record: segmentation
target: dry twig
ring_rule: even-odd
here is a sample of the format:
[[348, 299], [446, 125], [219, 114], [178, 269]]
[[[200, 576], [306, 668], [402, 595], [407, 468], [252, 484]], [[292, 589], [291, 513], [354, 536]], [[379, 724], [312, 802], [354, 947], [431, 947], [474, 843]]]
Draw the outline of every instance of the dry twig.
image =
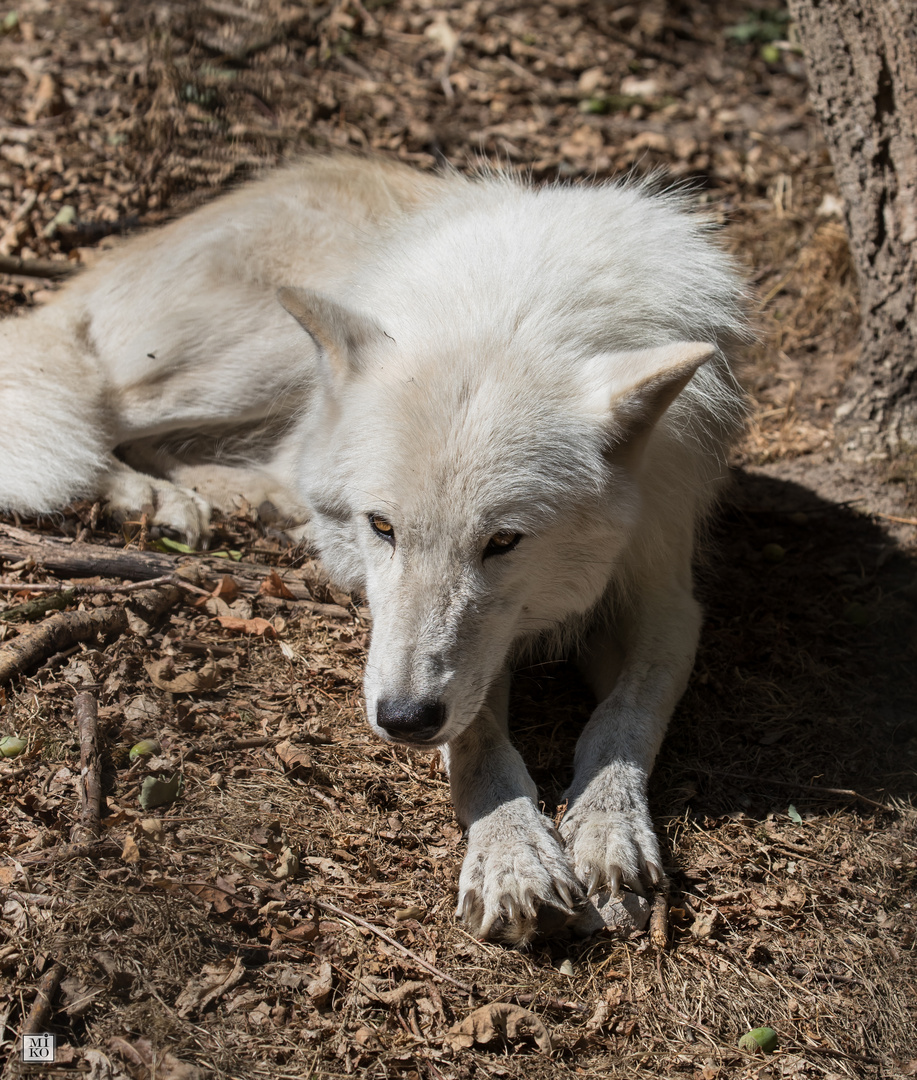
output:
[[122, 608], [109, 607], [92, 611], [81, 611], [56, 614], [35, 627], [4, 644], [0, 652], [0, 682], [5, 682], [34, 669], [49, 656], [63, 651], [78, 642], [92, 640], [99, 636], [110, 638], [122, 633], [128, 626], [127, 611]]
[[122, 845], [109, 840], [100, 840], [95, 842], [74, 844], [68, 843], [22, 856], [17, 860], [24, 866], [43, 866], [80, 858], [95, 860], [121, 855]]
[[[91, 640], [100, 635], [107, 640], [118, 635], [128, 628], [128, 607], [136, 615], [148, 622], [154, 622], [179, 601], [183, 594], [182, 589], [174, 585], [167, 585], [157, 589], [147, 588], [136, 592], [126, 607], [112, 606], [88, 611], [60, 612], [5, 644], [0, 650], [0, 682], [8, 681], [33, 669], [50, 656], [64, 651], [76, 643]], [[193, 568], [179, 570], [196, 580], [197, 571]]]
[[669, 881], [668, 877], [664, 876], [656, 886], [651, 905], [649, 924], [649, 934], [652, 944], [659, 950], [665, 949], [668, 941], [668, 921]]
[[28, 1015], [23, 1024], [21, 1034], [39, 1034], [46, 1030], [47, 1022], [50, 1015], [52, 1003], [66, 972], [64, 965], [59, 962], [55, 961], [42, 977], [36, 989], [35, 998]]
[[98, 736], [98, 713], [96, 700], [89, 692], [78, 693], [74, 701], [74, 715], [80, 738], [81, 767], [79, 787], [81, 802], [81, 812], [78, 820], [71, 830], [71, 843], [76, 844], [98, 840], [100, 832], [101, 781], [100, 768], [100, 754]]
[[815, 785], [797, 781], [786, 781], [770, 777], [758, 777], [746, 774], [728, 772], [698, 768], [698, 770], [712, 777], [719, 777], [756, 783], [766, 786], [778, 786], [797, 790], [818, 792], [843, 796], [855, 799], [876, 808], [888, 811], [894, 809], [888, 805], [871, 799], [851, 789], [844, 789], [820, 785]]
[[13, 275], [53, 279], [63, 278], [72, 275], [77, 268], [73, 263], [60, 260], [36, 259], [24, 259], [16, 256], [0, 255], [0, 273]]

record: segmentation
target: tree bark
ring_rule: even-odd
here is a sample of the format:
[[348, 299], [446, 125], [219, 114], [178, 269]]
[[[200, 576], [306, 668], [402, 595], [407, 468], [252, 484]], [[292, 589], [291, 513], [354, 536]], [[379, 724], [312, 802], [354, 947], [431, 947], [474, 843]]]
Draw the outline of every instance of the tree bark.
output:
[[859, 457], [881, 457], [917, 446], [917, 323], [915, 313], [917, 286], [917, 16], [912, 0], [789, 0], [805, 51], [811, 100], [821, 122], [845, 205], [846, 220], [861, 299], [861, 356], [837, 415], [839, 442]]

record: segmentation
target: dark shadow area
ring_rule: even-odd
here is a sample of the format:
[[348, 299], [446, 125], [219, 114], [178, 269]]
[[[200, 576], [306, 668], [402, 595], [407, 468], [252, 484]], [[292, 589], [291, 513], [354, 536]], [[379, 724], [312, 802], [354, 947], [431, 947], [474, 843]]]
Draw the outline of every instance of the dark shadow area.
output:
[[[848, 806], [859, 800], [826, 789], [850, 789], [876, 802], [912, 796], [917, 788], [917, 557], [902, 550], [877, 522], [846, 505], [828, 502], [798, 484], [741, 472], [724, 508], [713, 523], [697, 575], [697, 591], [707, 614], [693, 679], [673, 719], [651, 782], [653, 816], [662, 821], [686, 811], [711, 818], [738, 811], [752, 818], [772, 812]], [[518, 673], [513, 704], [514, 732], [550, 811], [571, 776], [574, 741], [593, 703], [573, 666], [551, 665]]]

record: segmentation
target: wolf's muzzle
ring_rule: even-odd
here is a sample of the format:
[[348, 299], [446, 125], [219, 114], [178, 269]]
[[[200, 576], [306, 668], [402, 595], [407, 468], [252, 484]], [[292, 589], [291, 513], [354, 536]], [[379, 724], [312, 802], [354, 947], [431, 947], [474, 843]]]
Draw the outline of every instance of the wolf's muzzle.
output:
[[430, 702], [405, 700], [381, 700], [376, 707], [376, 722], [389, 736], [398, 741], [410, 743], [427, 742], [434, 738], [442, 728], [446, 718], [446, 709], [444, 703], [437, 701]]

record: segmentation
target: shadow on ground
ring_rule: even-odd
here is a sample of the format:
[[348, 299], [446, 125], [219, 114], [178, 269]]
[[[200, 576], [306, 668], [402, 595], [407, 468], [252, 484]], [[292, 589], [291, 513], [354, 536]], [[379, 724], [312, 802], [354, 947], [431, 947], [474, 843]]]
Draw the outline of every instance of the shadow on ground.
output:
[[[899, 547], [880, 525], [848, 505], [829, 502], [799, 484], [742, 472], [714, 526], [698, 576], [698, 590], [707, 614], [693, 679], [672, 723], [651, 784], [652, 811], [661, 821], [690, 809], [696, 815], [716, 817], [739, 811], [751, 818], [786, 812], [790, 803], [802, 814], [858, 804], [871, 813], [870, 803], [826, 790], [847, 788], [877, 802], [913, 796], [917, 782], [917, 557]], [[593, 703], [571, 666], [553, 665], [518, 673], [515, 688], [515, 733], [550, 811], [571, 776], [573, 743]]]

